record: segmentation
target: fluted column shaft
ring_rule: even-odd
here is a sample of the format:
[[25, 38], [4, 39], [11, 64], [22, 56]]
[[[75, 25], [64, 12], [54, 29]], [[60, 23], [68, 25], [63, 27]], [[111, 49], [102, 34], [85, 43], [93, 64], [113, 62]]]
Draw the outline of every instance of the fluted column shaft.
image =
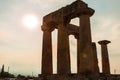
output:
[[65, 28], [63, 28], [64, 26], [63, 25], [59, 25], [58, 30], [58, 42], [57, 47], [58, 45], [57, 50], [57, 73], [60, 74], [66, 74], [71, 73], [70, 62], [70, 56], [69, 43], [69, 36]]
[[108, 55], [107, 45], [101, 45], [102, 51], [102, 69], [103, 73], [110, 74], [110, 68]]
[[92, 46], [91, 42], [92, 44], [91, 36], [90, 21], [90, 17], [94, 12], [92, 9], [88, 10], [90, 9], [83, 11], [83, 15], [82, 13], [79, 18], [80, 18], [80, 25], [79, 29], [80, 27], [79, 31], [80, 29], [79, 33], [80, 31], [79, 36], [79, 40], [77, 40], [78, 44], [77, 42], [78, 46], [76, 47], [78, 47], [77, 58], [77, 69], [78, 73], [81, 73], [94, 72], [93, 67], [93, 61], [94, 63], [92, 52]]
[[[48, 29], [50, 28], [46, 29], [43, 29], [43, 40], [42, 53], [42, 71], [41, 69], [42, 72], [40, 73], [45, 74], [52, 74], [53, 72], [53, 68], [52, 64], [53, 66], [52, 59], [52, 40], [51, 33], [52, 29]], [[43, 25], [43, 27], [44, 27], [44, 26]]]
[[104, 40], [102, 41], [97, 42], [101, 45], [102, 61], [102, 72], [106, 74], [110, 74], [110, 69], [109, 58], [108, 53], [107, 44], [111, 42], [110, 41]]
[[98, 61], [97, 54], [96, 46], [95, 42], [92, 42], [92, 48], [94, 59], [94, 65], [93, 69], [94, 67], [94, 72], [97, 73], [99, 73]]

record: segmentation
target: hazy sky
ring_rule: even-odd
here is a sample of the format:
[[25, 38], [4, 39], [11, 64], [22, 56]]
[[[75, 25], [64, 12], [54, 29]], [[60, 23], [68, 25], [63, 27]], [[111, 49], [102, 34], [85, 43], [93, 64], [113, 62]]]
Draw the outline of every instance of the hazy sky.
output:
[[[1, 4], [0, 11], [0, 66], [2, 66], [2, 64], [5, 64], [5, 68], [6, 72], [9, 65], [10, 69], [10, 72], [14, 74], [19, 74], [32, 75], [32, 71], [34, 75], [35, 75], [39, 74], [41, 69], [41, 62], [42, 42], [42, 32], [40, 27], [42, 23], [42, 17], [48, 14], [49, 13], [54, 11], [75, 1], [76, 0], [0, 0], [0, 6]], [[109, 56], [110, 60], [111, 72], [114, 73], [114, 69], [118, 70], [117, 71], [116, 73], [120, 73], [120, 41], [120, 21], [120, 10], [119, 8], [120, 0], [84, 0], [89, 6], [95, 10], [95, 14], [91, 17], [91, 21], [92, 39], [96, 43], [100, 40], [106, 39], [111, 41], [111, 42], [108, 46], [109, 53], [110, 57]], [[38, 17], [39, 21], [39, 25], [37, 26], [33, 29], [26, 28], [22, 21], [24, 16], [29, 14], [32, 14]], [[76, 72], [76, 41], [73, 36], [70, 37], [71, 51], [71, 55], [72, 61], [71, 59], [72, 65], [72, 72]], [[56, 71], [56, 46], [57, 40], [56, 42], [57, 36], [57, 31], [56, 31], [54, 32], [53, 33], [53, 52], [54, 60], [53, 58], [54, 66], [54, 74]], [[99, 65], [101, 68], [101, 57], [100, 46], [97, 44], [98, 55], [99, 61]], [[76, 19], [72, 21], [72, 23], [77, 24], [78, 20]]]

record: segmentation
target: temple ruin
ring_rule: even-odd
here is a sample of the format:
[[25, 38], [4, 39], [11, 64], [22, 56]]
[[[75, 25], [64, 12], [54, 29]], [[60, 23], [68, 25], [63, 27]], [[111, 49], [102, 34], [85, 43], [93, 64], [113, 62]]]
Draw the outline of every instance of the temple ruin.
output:
[[[95, 11], [91, 8], [84, 2], [81, 0], [77, 0], [71, 4], [64, 7], [43, 17], [43, 23], [41, 28], [42, 28], [43, 33], [43, 37], [42, 56], [42, 65], [41, 74], [38, 76], [43, 79], [40, 80], [87, 80], [85, 79], [76, 79], [78, 78], [80, 74], [89, 74], [87, 73], [95, 74], [99, 74], [100, 72], [98, 65], [97, 52], [96, 47], [96, 43], [92, 41], [91, 35], [90, 18], [94, 13]], [[60, 76], [72, 75], [71, 71], [70, 52], [69, 35], [74, 35], [76, 40], [77, 40], [77, 73], [73, 76], [76, 76], [77, 77], [73, 79], [69, 79], [70, 77], [71, 76], [67, 76], [69, 77], [65, 79], [59, 79], [58, 77], [55, 79], [46, 79], [45, 76], [49, 76], [53, 75], [54, 77], [60, 75]], [[106, 45], [110, 42], [106, 40], [105, 40], [97, 42], [101, 45], [102, 49], [102, 70], [104, 74], [110, 74], [110, 70], [108, 54], [107, 47]], [[51, 34], [54, 29], [56, 29], [58, 30], [57, 52], [57, 74], [53, 74], [52, 48], [52, 36]], [[70, 24], [71, 19], [75, 19], [73, 18], [78, 18], [80, 19], [79, 24], [81, 25], [77, 26], [73, 24]]]

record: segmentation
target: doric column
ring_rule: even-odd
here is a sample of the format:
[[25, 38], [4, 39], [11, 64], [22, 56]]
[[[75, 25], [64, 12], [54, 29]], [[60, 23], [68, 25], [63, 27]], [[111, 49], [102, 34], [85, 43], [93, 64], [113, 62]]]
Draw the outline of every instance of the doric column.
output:
[[92, 47], [93, 55], [94, 63], [94, 67], [93, 68], [95, 73], [99, 73], [98, 60], [97, 55], [97, 51], [95, 42], [92, 42]]
[[80, 27], [79, 32], [80, 32], [79, 35], [78, 45], [78, 49], [77, 52], [78, 50], [77, 55], [77, 69], [78, 73], [81, 73], [94, 72], [93, 65], [94, 67], [93, 62], [94, 62], [92, 52], [92, 43], [91, 36], [90, 21], [90, 16], [92, 16], [94, 12], [94, 10], [90, 8], [86, 8], [82, 10], [80, 11], [82, 11], [79, 18], [80, 18], [80, 25], [79, 29]]
[[69, 43], [69, 36], [67, 31], [64, 27], [64, 25], [59, 25], [58, 28], [58, 42], [57, 47], [58, 45], [57, 50], [57, 73], [60, 74], [67, 74], [71, 73], [70, 62], [70, 56]]
[[101, 46], [102, 58], [102, 72], [106, 74], [110, 74], [110, 69], [109, 58], [108, 53], [107, 44], [111, 42], [107, 40], [103, 40], [98, 42]]
[[43, 25], [42, 27], [43, 33], [43, 39], [42, 52], [42, 70], [41, 71], [43, 72], [40, 72], [44, 75], [48, 74], [52, 74], [53, 72], [53, 68], [52, 64], [53, 66], [52, 61], [52, 42], [51, 31], [53, 31], [53, 28], [47, 27]]

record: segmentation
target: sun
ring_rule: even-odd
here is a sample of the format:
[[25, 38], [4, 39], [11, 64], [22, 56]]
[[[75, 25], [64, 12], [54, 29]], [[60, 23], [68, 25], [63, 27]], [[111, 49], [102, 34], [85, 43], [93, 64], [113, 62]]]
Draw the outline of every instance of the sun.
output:
[[29, 29], [33, 29], [37, 27], [39, 25], [39, 21], [37, 16], [33, 14], [27, 14], [24, 16], [23, 17], [22, 21], [25, 27]]

